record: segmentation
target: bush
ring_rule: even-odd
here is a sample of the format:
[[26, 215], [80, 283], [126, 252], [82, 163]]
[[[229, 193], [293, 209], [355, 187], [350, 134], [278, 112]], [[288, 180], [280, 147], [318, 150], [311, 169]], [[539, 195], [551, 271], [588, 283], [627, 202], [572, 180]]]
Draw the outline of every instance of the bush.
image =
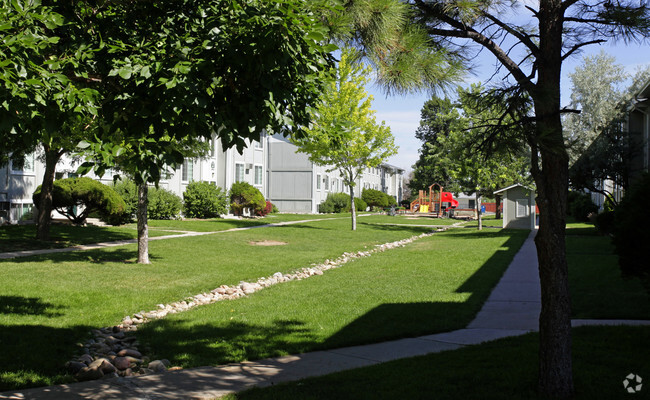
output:
[[573, 191], [568, 192], [568, 208], [567, 206], [568, 215], [574, 217], [576, 221], [583, 222], [587, 222], [589, 219], [589, 215], [598, 211], [598, 207], [593, 203], [589, 194]]
[[604, 211], [596, 216], [595, 222], [595, 226], [601, 233], [606, 234], [610, 234], [613, 232], [614, 226], [615, 213], [612, 211]]
[[[54, 181], [52, 197], [53, 202], [52, 205], [55, 210], [64, 215], [75, 224], [82, 224], [90, 213], [97, 212], [103, 215], [110, 216], [122, 214], [126, 206], [124, 201], [119, 194], [110, 187], [90, 178], [84, 177], [78, 178], [69, 178]], [[38, 186], [33, 195], [34, 204], [39, 207], [40, 202], [41, 186]]]
[[366, 202], [361, 198], [355, 198], [355, 207], [357, 211], [366, 211], [366, 210], [368, 206]]
[[183, 195], [184, 202], [183, 205], [183, 211], [185, 216], [191, 218], [214, 218], [227, 213], [227, 193], [213, 183], [197, 181], [192, 181], [187, 187]]
[[650, 214], [647, 209], [647, 202], [650, 197], [650, 174], [645, 174], [639, 183], [630, 188], [623, 199], [615, 209], [613, 240], [614, 245], [619, 258], [619, 264], [624, 274], [639, 277], [644, 281], [646, 289], [650, 290], [650, 248], [650, 228]]
[[261, 192], [256, 188], [245, 182], [237, 182], [232, 185], [230, 192], [230, 208], [234, 215], [242, 215], [243, 211], [248, 209], [251, 216], [263, 210], [266, 206], [266, 202]]
[[180, 213], [182, 204], [181, 199], [179, 196], [172, 192], [163, 188], [150, 187], [148, 191], [148, 206], [147, 210], [148, 214], [148, 218], [161, 220], [168, 219], [174, 219], [178, 218]]
[[342, 193], [329, 193], [325, 201], [319, 205], [319, 213], [341, 213], [350, 210], [350, 198], [348, 194]]
[[361, 197], [367, 204], [369, 206], [374, 208], [378, 207], [379, 208], [388, 207], [388, 202], [387, 195], [379, 190], [371, 189], [363, 189]]
[[274, 206], [270, 201], [266, 201], [266, 205], [264, 209], [256, 212], [256, 215], [261, 216], [263, 217], [272, 212]]
[[138, 191], [135, 183], [131, 180], [120, 180], [113, 184], [112, 188], [121, 196], [125, 203], [125, 208], [123, 213], [111, 215], [104, 215], [100, 216], [100, 219], [105, 222], [112, 225], [120, 225], [129, 223], [135, 220], [138, 200]]
[[276, 204], [272, 204], [272, 208], [271, 213], [278, 213], [279, 211], [277, 207], [274, 205]]

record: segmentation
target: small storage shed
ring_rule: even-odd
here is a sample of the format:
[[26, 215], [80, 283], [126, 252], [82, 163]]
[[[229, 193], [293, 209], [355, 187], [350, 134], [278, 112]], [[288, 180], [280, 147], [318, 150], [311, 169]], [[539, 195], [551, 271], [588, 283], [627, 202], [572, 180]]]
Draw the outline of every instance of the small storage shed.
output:
[[535, 201], [535, 192], [531, 189], [520, 184], [516, 184], [493, 192], [502, 196], [503, 212], [503, 228], [528, 229], [535, 229], [536, 222]]

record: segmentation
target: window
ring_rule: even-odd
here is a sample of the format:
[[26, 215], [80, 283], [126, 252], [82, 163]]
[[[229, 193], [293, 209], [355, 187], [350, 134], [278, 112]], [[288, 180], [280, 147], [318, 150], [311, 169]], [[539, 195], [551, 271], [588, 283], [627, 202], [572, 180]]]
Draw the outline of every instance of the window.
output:
[[468, 207], [471, 209], [474, 209], [475, 207], [475, 200], [473, 199], [469, 199], [468, 203]]
[[262, 166], [258, 165], [255, 165], [254, 169], [255, 173], [255, 178], [254, 183], [256, 185], [262, 185], [263, 177]]
[[236, 163], [235, 168], [235, 182], [245, 181], [244, 180], [244, 173], [245, 175], [244, 168], [244, 164], [242, 163]]
[[215, 157], [216, 155], [216, 150], [217, 144], [216, 140], [212, 139], [210, 140], [211, 156], [211, 157]]
[[324, 188], [327, 192], [329, 189], [329, 177], [327, 176], [325, 176], [324, 181]]
[[184, 182], [192, 181], [193, 179], [193, 160], [189, 159], [185, 159], [182, 166], [181, 180]]
[[317, 190], [321, 190], [321, 174], [317, 174], [316, 177], [316, 188]]
[[528, 199], [517, 199], [515, 200], [516, 204], [516, 218], [518, 218], [525, 217], [529, 215], [528, 210]]
[[254, 148], [257, 149], [263, 149], [263, 145], [262, 138], [260, 138], [260, 141], [255, 141], [254, 144]]
[[19, 161], [11, 161], [11, 168], [12, 172], [16, 173], [29, 174], [34, 174], [34, 154], [27, 154], [22, 161], [18, 160]]

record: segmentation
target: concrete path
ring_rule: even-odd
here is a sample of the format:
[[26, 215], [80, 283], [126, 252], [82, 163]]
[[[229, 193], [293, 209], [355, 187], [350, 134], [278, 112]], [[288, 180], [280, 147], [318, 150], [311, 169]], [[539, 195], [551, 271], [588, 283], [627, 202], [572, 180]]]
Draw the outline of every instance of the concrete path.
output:
[[[541, 306], [539, 280], [537, 273], [537, 260], [533, 238], [537, 231], [533, 231], [517, 254], [479, 313], [467, 328], [450, 332], [360, 346], [308, 353], [258, 361], [214, 367], [204, 367], [131, 378], [119, 378], [25, 390], [20, 392], [10, 392], [0, 393], [0, 399], [34, 399], [55, 400], [78, 399], [212, 399], [253, 386], [266, 386], [371, 365], [402, 358], [452, 350], [509, 336], [515, 336], [537, 330], [538, 318]], [[629, 324], [650, 325], [650, 321], [629, 321], [611, 320], [601, 321], [575, 320], [573, 325], [614, 325]]]

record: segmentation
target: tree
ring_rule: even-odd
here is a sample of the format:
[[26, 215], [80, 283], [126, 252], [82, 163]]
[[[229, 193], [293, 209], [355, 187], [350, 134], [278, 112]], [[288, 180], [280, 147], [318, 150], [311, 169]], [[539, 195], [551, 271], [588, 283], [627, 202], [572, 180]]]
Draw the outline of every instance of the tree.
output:
[[42, 149], [45, 162], [45, 171], [40, 191], [37, 237], [42, 240], [48, 240], [52, 206], [52, 194], [56, 165], [63, 154], [72, 151], [79, 140], [87, 135], [91, 120], [98, 106], [97, 92], [88, 86], [89, 81], [84, 78], [92, 61], [92, 49], [83, 42], [83, 28], [79, 29], [65, 22], [70, 10], [62, 3], [46, 6], [37, 1], [3, 1], [0, 10], [0, 18], [3, 22], [0, 74], [0, 87], [0, 140], [3, 144], [0, 154], [0, 165], [6, 162], [10, 153], [13, 160], [20, 160], [24, 154]]
[[[409, 0], [411, 15], [410, 20], [426, 31], [435, 45], [449, 50], [448, 54], [471, 56], [466, 51], [478, 48], [486, 50], [493, 55], [506, 75], [501, 88], [490, 97], [483, 98], [485, 102], [503, 102], [514, 123], [525, 125], [526, 129], [519, 130], [531, 149], [531, 172], [537, 187], [537, 204], [540, 210], [540, 227], [535, 239], [538, 257], [542, 290], [542, 309], [540, 318], [539, 390], [544, 395], [556, 398], [569, 398], [573, 393], [570, 310], [565, 241], [565, 220], [568, 186], [568, 156], [564, 142], [561, 118], [560, 89], [561, 68], [564, 60], [579, 52], [585, 46], [604, 42], [609, 39], [642, 40], [650, 36], [650, 12], [646, 3], [629, 0], [592, 2], [585, 0], [540, 0], [537, 7], [512, 0], [507, 2], [492, 0], [478, 2], [431, 0]], [[413, 90], [413, 84], [400, 85], [398, 79], [387, 89]], [[498, 124], [486, 131], [488, 137], [502, 130], [503, 125]], [[403, 65], [403, 80], [409, 80], [409, 65]], [[365, 37], [371, 37], [375, 27], [367, 26]], [[373, 46], [367, 45], [368, 52], [373, 52]], [[374, 57], [381, 57], [381, 51], [377, 51]], [[528, 19], [537, 20], [533, 25]]]
[[332, 65], [330, 51], [334, 48], [324, 42], [326, 30], [315, 14], [304, 8], [301, 0], [229, 2], [206, 0], [174, 0], [162, 2], [107, 2], [95, 7], [83, 6], [77, 23], [90, 27], [96, 35], [93, 39], [104, 44], [96, 54], [95, 73], [103, 100], [100, 116], [100, 129], [94, 141], [84, 144], [91, 157], [81, 171], [86, 172], [93, 167], [100, 176], [105, 168], [117, 165], [131, 175], [141, 190], [138, 218], [139, 262], [147, 262], [146, 191], [149, 183], [156, 185], [165, 169], [183, 162], [183, 149], [197, 141], [212, 139], [215, 133], [226, 149], [235, 146], [241, 151], [248, 140], [259, 140], [264, 129], [280, 132], [287, 125], [303, 126], [309, 122], [308, 107], [317, 102], [323, 84], [314, 77]]
[[338, 169], [345, 185], [349, 188], [352, 214], [352, 230], [356, 230], [356, 210], [354, 196], [354, 188], [358, 179], [365, 169], [379, 166], [384, 160], [397, 152], [390, 129], [382, 123], [377, 125], [371, 106], [372, 98], [363, 87], [369, 80], [370, 68], [352, 62], [353, 52], [347, 49], [342, 52], [335, 78], [330, 80], [322, 97], [322, 101], [316, 108], [312, 125], [306, 129], [307, 135], [302, 138], [294, 138], [293, 143], [298, 146], [298, 151], [308, 154], [311, 161], [318, 165], [328, 166], [328, 173]]
[[[126, 206], [125, 202], [117, 192], [110, 187], [90, 178], [84, 177], [74, 178], [61, 179], [54, 182], [52, 196], [52, 207], [71, 221], [76, 224], [83, 224], [88, 216], [93, 212], [97, 212], [101, 214], [106, 218], [110, 218], [124, 213]], [[36, 206], [40, 206], [42, 186], [38, 186], [33, 195], [33, 200]]]
[[250, 217], [264, 210], [266, 206], [266, 202], [263, 195], [258, 189], [246, 182], [240, 181], [233, 184], [230, 190], [230, 210], [236, 215], [242, 215], [244, 210], [248, 210]]
[[580, 114], [573, 113], [566, 115], [563, 122], [570, 158], [569, 180], [572, 187], [579, 190], [584, 189], [604, 195], [613, 205], [617, 204], [617, 197], [612, 189], [602, 183], [607, 180], [613, 183], [612, 187], [626, 189], [629, 184], [630, 167], [629, 162], [637, 150], [632, 147], [623, 128], [625, 123], [627, 107], [639, 88], [639, 82], [647, 83], [650, 70], [637, 71], [637, 76], [632, 79], [632, 84], [626, 87], [631, 77], [621, 65], [616, 64], [614, 58], [601, 51], [598, 55], [584, 57], [582, 66], [578, 67], [570, 76], [572, 83], [571, 108], [581, 109]]

